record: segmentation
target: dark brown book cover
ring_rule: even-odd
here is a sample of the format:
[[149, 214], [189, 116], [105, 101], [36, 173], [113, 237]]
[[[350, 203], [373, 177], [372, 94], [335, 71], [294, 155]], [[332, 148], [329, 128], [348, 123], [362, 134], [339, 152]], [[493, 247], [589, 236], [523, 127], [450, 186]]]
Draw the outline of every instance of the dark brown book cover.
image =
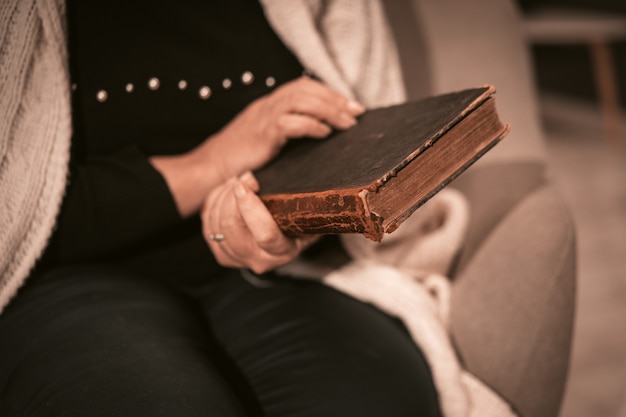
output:
[[288, 235], [317, 234], [360, 233], [379, 242], [384, 233], [390, 233], [418, 208], [495, 145], [508, 131], [508, 126], [500, 121], [495, 108], [494, 87], [486, 86], [427, 98], [422, 100], [368, 111], [361, 116], [357, 125], [348, 130], [335, 133], [325, 140], [301, 139], [290, 141], [276, 159], [255, 173], [260, 185], [260, 196], [282, 230]]

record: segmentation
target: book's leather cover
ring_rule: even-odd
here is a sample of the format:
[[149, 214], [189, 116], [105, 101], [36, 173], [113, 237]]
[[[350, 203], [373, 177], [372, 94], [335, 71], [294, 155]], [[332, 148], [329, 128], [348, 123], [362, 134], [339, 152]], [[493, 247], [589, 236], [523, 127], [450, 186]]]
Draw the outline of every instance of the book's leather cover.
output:
[[[363, 233], [378, 241], [384, 231], [380, 219], [370, 212], [363, 193], [374, 193], [426, 149], [431, 147], [453, 127], [489, 98], [496, 91], [491, 85], [428, 98], [418, 101], [368, 111], [361, 116], [358, 123], [352, 129], [333, 133], [328, 139], [295, 139], [290, 141], [275, 159], [255, 174], [260, 184], [260, 196], [274, 216], [282, 230], [291, 234], [314, 233]], [[416, 163], [428, 163], [419, 159]]]

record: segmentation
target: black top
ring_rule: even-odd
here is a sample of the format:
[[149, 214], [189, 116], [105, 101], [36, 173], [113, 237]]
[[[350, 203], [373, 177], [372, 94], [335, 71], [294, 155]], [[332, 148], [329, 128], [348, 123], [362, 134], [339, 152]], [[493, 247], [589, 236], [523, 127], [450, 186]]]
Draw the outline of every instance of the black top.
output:
[[57, 228], [45, 257], [44, 266], [82, 262], [122, 264], [141, 273], [154, 274], [170, 279], [205, 279], [217, 266], [201, 234], [200, 222], [197, 216], [184, 221], [178, 214], [172, 197], [161, 175], [147, 161], [147, 156], [180, 153], [190, 150], [226, 124], [251, 101], [269, 93], [279, 85], [300, 76], [304, 69], [277, 37], [266, 20], [256, 0], [225, 0], [221, 1], [181, 0], [176, 2], [148, 1], [95, 0], [91, 1], [69, 1], [68, 8], [70, 62], [73, 84], [74, 131], [70, 180]]

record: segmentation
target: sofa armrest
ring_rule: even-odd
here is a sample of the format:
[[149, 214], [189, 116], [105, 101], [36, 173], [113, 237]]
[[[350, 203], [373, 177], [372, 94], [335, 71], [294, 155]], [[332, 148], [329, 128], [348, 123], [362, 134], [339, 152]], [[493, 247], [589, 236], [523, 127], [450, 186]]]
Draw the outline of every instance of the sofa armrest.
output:
[[557, 193], [548, 183], [527, 194], [499, 220], [474, 250], [461, 271], [454, 277], [451, 322], [453, 340], [465, 367], [510, 402], [523, 417], [555, 417], [561, 405], [569, 363], [574, 315], [575, 295], [575, 238], [574, 227], [568, 210]]
[[465, 267], [476, 251], [491, 232], [511, 211], [518, 204], [529, 194], [547, 183], [545, 163], [537, 161], [519, 161], [507, 163], [495, 163], [471, 167], [450, 185], [462, 192], [469, 199], [470, 211], [470, 221], [466, 235], [463, 249], [448, 276], [458, 275]]

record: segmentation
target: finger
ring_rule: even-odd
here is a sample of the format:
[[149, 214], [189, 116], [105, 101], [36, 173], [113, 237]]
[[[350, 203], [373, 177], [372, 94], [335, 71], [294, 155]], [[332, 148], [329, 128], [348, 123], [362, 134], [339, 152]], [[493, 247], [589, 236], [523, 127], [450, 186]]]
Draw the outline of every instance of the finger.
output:
[[[248, 171], [239, 177], [240, 181], [247, 187], [255, 193], [259, 191], [260, 187], [258, 182], [253, 173]], [[319, 239], [320, 235], [305, 235], [295, 239], [296, 246], [300, 249], [308, 246], [312, 243]]]
[[241, 175], [239, 179], [251, 190], [256, 193], [260, 190], [260, 186], [257, 180], [251, 171], [247, 171]]
[[299, 237], [295, 238], [296, 244], [299, 249], [303, 249], [306, 248], [319, 239], [321, 235], [305, 235]]
[[326, 101], [336, 102], [351, 114], [355, 116], [361, 115], [365, 111], [365, 107], [356, 101], [345, 96], [335, 91], [326, 85], [308, 77], [303, 77], [291, 82], [299, 89], [301, 89], [309, 95], [318, 96]]
[[278, 256], [294, 253], [297, 249], [295, 242], [291, 239], [287, 238], [281, 231], [272, 216], [258, 196], [251, 192], [243, 183], [240, 182], [234, 186], [234, 194], [239, 211], [242, 218], [259, 248], [271, 255]]
[[326, 100], [320, 97], [301, 91], [293, 91], [287, 99], [287, 104], [289, 113], [296, 113], [310, 116], [323, 121], [337, 129], [346, 129], [354, 126], [357, 122], [356, 118], [348, 111], [345, 104], [346, 100], [342, 98], [338, 100]]
[[208, 196], [204, 206], [202, 215], [203, 223], [203, 234], [207, 243], [219, 264], [226, 267], [241, 267], [245, 266], [244, 262], [240, 257], [235, 255], [230, 247], [230, 239], [237, 239], [237, 233], [227, 232], [231, 237], [218, 242], [211, 238], [211, 235], [218, 234], [225, 234], [223, 228], [221, 219], [223, 216], [221, 213], [230, 211], [225, 205], [227, 197], [232, 195], [232, 184], [233, 180], [229, 180], [227, 183], [219, 187]]
[[278, 119], [277, 124], [281, 135], [288, 138], [313, 137], [321, 139], [326, 137], [330, 134], [332, 130], [329, 126], [314, 118], [309, 116], [298, 114], [283, 114]]
[[297, 81], [275, 96], [280, 100], [280, 105], [284, 106], [283, 111], [299, 113], [311, 116], [324, 121], [335, 128], [340, 129], [346, 129], [352, 126], [356, 123], [356, 116], [360, 115], [364, 110], [363, 106], [335, 92], [326, 86], [316, 81], [309, 80], [307, 81]]
[[[226, 260], [221, 264], [226, 265], [235, 265], [248, 268], [257, 273], [264, 273], [290, 261], [293, 257], [291, 253], [277, 254], [273, 254], [269, 253], [259, 246], [247, 226], [240, 217], [233, 214], [232, 216], [226, 216], [221, 223], [226, 237], [220, 244], [220, 251]], [[225, 207], [229, 213], [237, 213], [240, 211], [235, 203], [235, 208], [229, 207]], [[232, 200], [234, 200], [234, 193], [231, 193]]]
[[217, 200], [222, 196], [225, 191], [224, 185], [221, 185], [212, 190], [207, 196], [201, 209], [202, 229], [205, 239], [209, 244], [209, 235], [218, 231], [215, 229], [214, 220], [217, 204]]
[[259, 252], [253, 237], [241, 215], [233, 194], [233, 183], [228, 183], [228, 190], [220, 200], [217, 217], [214, 228], [224, 235], [225, 239], [218, 243], [222, 252], [235, 261], [246, 264], [250, 258], [256, 256], [256, 252]]
[[220, 246], [210, 245], [211, 249], [216, 260], [218, 264], [224, 267], [229, 268], [243, 268], [248, 266], [241, 261], [236, 259], [232, 257]]
[[222, 211], [223, 211], [224, 201], [229, 194], [232, 187], [233, 178], [218, 188], [215, 192], [211, 194], [209, 203], [210, 203], [208, 215], [208, 231], [212, 233], [223, 233], [220, 223], [221, 223]]
[[280, 96], [276, 97], [277, 102], [275, 103], [278, 114], [287, 113], [293, 113], [305, 115], [320, 120], [337, 129], [346, 129], [356, 124], [356, 118], [347, 110], [346, 105], [347, 100], [342, 97], [336, 97], [330, 98], [314, 94], [302, 89], [294, 88]]

